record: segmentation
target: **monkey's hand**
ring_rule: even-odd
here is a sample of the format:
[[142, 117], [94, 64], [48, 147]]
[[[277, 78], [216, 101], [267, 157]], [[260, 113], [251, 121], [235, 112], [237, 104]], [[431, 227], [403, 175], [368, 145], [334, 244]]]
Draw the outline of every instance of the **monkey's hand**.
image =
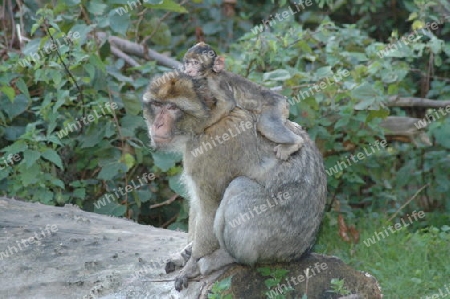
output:
[[166, 273], [170, 273], [174, 271], [179, 268], [183, 267], [187, 262], [190, 258], [192, 253], [192, 242], [191, 242], [180, 252], [178, 252], [169, 258], [169, 259], [166, 264], [165, 269]]
[[292, 154], [299, 150], [302, 146], [303, 144], [303, 140], [300, 141], [302, 142], [291, 144], [280, 144], [275, 147], [274, 150], [276, 153], [277, 158], [281, 159], [282, 160], [287, 160], [290, 156]]
[[201, 274], [198, 267], [197, 262], [194, 258], [191, 258], [184, 267], [181, 271], [179, 275], [175, 278], [175, 289], [180, 292], [183, 288], [187, 288], [188, 284], [188, 280], [189, 278], [193, 278]]

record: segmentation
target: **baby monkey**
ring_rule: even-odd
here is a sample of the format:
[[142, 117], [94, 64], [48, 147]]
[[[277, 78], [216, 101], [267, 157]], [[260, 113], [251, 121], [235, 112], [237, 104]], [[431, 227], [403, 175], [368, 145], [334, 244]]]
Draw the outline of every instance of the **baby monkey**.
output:
[[188, 50], [184, 57], [184, 72], [195, 79], [200, 80], [205, 80], [200, 91], [207, 98], [215, 98], [216, 102], [216, 106], [207, 125], [212, 125], [220, 120], [236, 107], [236, 106], [254, 113], [257, 117], [257, 130], [263, 135], [271, 141], [278, 144], [274, 149], [278, 159], [287, 160], [291, 154], [299, 150], [303, 143], [303, 139], [299, 135], [295, 134], [285, 126], [288, 115], [287, 103], [284, 96], [261, 86], [243, 77], [225, 70], [224, 58], [217, 55], [215, 51], [207, 44], [200, 42]]

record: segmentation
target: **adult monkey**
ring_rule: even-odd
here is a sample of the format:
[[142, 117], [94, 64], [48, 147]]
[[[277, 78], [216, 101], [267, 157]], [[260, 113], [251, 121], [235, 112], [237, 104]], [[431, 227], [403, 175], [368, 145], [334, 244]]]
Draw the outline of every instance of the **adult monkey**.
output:
[[[175, 280], [175, 287], [178, 291], [187, 286], [189, 278], [208, 273], [232, 262], [253, 265], [257, 263], [286, 262], [298, 259], [312, 246], [322, 218], [326, 197], [326, 178], [320, 153], [308, 136], [299, 126], [291, 122], [285, 122], [291, 130], [305, 140], [302, 150], [292, 154], [288, 161], [278, 160], [273, 152], [274, 143], [265, 138], [252, 129], [242, 130], [242, 126], [254, 125], [254, 116], [251, 112], [237, 107], [215, 124], [209, 125], [208, 120], [215, 108], [213, 102], [203, 99], [202, 89], [188, 75], [176, 73], [166, 77], [171, 79], [162, 84], [154, 80], [144, 95], [144, 115], [153, 147], [162, 150], [179, 151], [183, 153], [184, 177], [190, 197], [189, 239], [193, 245], [183, 251], [179, 258], [169, 262], [166, 270], [173, 271], [176, 264], [188, 260]], [[200, 155], [193, 156], [193, 151], [218, 136], [224, 137], [231, 130], [239, 133]], [[249, 215], [244, 223], [237, 226], [235, 220], [245, 214]], [[273, 200], [280, 193], [290, 195], [283, 202]]]

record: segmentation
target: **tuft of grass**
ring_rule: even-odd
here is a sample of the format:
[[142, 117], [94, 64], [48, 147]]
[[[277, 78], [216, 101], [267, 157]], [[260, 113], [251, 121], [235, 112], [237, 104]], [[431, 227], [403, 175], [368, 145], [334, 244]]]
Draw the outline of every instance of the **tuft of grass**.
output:
[[[339, 236], [339, 230], [335, 220], [337, 214], [328, 214], [325, 220], [314, 249], [315, 252], [337, 256], [345, 262], [358, 270], [366, 271], [376, 277], [382, 288], [386, 299], [397, 299], [417, 298], [439, 294], [440, 289], [445, 292], [445, 287], [449, 288], [450, 266], [449, 260], [450, 250], [450, 225], [450, 215], [431, 215], [427, 213], [426, 220], [414, 223], [382, 238], [374, 244], [367, 246], [363, 241], [386, 229], [390, 225], [401, 222], [399, 220], [390, 222], [385, 218], [376, 214], [363, 216], [355, 221], [356, 228], [360, 233], [360, 240], [358, 244], [350, 244], [342, 240]], [[432, 226], [430, 218], [434, 218], [433, 223], [440, 223], [439, 227]]]

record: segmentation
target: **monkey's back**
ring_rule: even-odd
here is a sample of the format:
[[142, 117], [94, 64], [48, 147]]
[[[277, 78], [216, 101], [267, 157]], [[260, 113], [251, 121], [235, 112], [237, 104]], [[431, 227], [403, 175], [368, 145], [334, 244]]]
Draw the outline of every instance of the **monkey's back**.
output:
[[[286, 161], [277, 159], [273, 151], [275, 144], [260, 135], [253, 126], [253, 116], [250, 112], [235, 108], [228, 116], [206, 130], [204, 135], [196, 136], [187, 146], [184, 158], [185, 173], [204, 193], [209, 195], [206, 200], [219, 205], [223, 199], [225, 192], [232, 182], [241, 177], [248, 178], [260, 185], [268, 202], [273, 195], [285, 192], [291, 195], [291, 199], [283, 204], [275, 205], [262, 217], [253, 219], [244, 226], [232, 229], [224, 229], [220, 236], [217, 236], [229, 252], [242, 263], [252, 264], [258, 262], [288, 261], [299, 258], [311, 245], [319, 228], [326, 200], [326, 178], [321, 155], [307, 134], [298, 126], [288, 121], [287, 126], [306, 141], [301, 149]], [[262, 234], [263, 241], [277, 250], [265, 251], [263, 247], [256, 250], [257, 256], [249, 257], [241, 253], [245, 251], [237, 241], [245, 242], [241, 235], [237, 237], [237, 231], [245, 235]], [[234, 204], [236, 207], [227, 212], [228, 220], [238, 217], [255, 205], [261, 205], [260, 198], [245, 197]], [[204, 147], [209, 142], [212, 146], [202, 154], [194, 158], [192, 151], [200, 147]], [[252, 128], [244, 130], [240, 129], [241, 123], [251, 122]], [[231, 135], [225, 142], [224, 134]], [[216, 136], [221, 136], [223, 142], [219, 142]], [[264, 245], [247, 245], [259, 247]], [[211, 140], [216, 140], [214, 145]], [[292, 248], [297, 248], [294, 253]], [[245, 187], [241, 191], [245, 193]], [[236, 239], [236, 242], [229, 241]]]
[[237, 105], [242, 108], [250, 111], [257, 112], [261, 111], [263, 106], [274, 106], [281, 102], [285, 103], [286, 99], [281, 95], [246, 78], [234, 73], [226, 71], [219, 72], [221, 82], [227, 82], [232, 95], [235, 100]]

